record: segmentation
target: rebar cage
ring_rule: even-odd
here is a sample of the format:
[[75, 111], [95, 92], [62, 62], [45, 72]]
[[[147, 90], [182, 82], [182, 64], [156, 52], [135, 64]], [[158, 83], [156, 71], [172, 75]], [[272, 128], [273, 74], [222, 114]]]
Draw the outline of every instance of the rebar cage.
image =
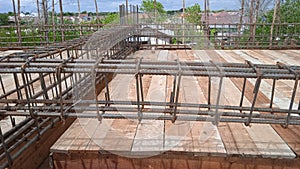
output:
[[[0, 102], [1, 106], [0, 111], [2, 118], [10, 121], [13, 128], [1, 134], [1, 151], [0, 160], [5, 161], [2, 166], [10, 166], [13, 160], [17, 158], [28, 147], [56, 123], [67, 118], [96, 118], [100, 121], [104, 119], [135, 119], [141, 121], [146, 119], [178, 121], [208, 121], [217, 125], [221, 122], [227, 122], [244, 123], [249, 126], [251, 123], [280, 124], [286, 127], [300, 124], [300, 104], [298, 84], [300, 71], [300, 66], [295, 66], [278, 63], [273, 65], [261, 64], [254, 64], [249, 61], [242, 63], [193, 62], [176, 60], [172, 61], [151, 61], [140, 59], [124, 59], [142, 46], [139, 36], [143, 36], [135, 24], [134, 26], [122, 26], [103, 30], [93, 34], [90, 38], [86, 37], [72, 40], [66, 42], [23, 51], [0, 57], [0, 77], [1, 89]], [[171, 89], [167, 95], [166, 101], [160, 102], [144, 99], [144, 79], [146, 75], [157, 76], [166, 76], [171, 82]], [[109, 81], [116, 75], [131, 75], [134, 80], [136, 90], [134, 100], [113, 100], [109, 95], [114, 86], [109, 86]], [[179, 98], [182, 91], [181, 85], [184, 81], [190, 80], [189, 76], [195, 79], [207, 90], [206, 97], [198, 103], [182, 102]], [[234, 80], [240, 89], [239, 104], [223, 104], [221, 98], [228, 79]], [[294, 84], [290, 91], [291, 95], [286, 102], [286, 106], [275, 106], [276, 91], [279, 91], [277, 83], [281, 81], [290, 81]], [[261, 84], [267, 81], [272, 82], [272, 87], [269, 92], [271, 100], [266, 104], [256, 104], [257, 100], [263, 95], [261, 91]], [[34, 138], [16, 153], [10, 153], [29, 137]], [[98, 95], [102, 89], [106, 90], [104, 99], [99, 99]], [[21, 123], [16, 123], [15, 119], [18, 115], [24, 117]], [[252, 102], [249, 104], [244, 103], [245, 97]], [[253, 92], [250, 96], [249, 89]], [[15, 138], [21, 138], [17, 142]], [[27, 131], [24, 136], [23, 131]]]

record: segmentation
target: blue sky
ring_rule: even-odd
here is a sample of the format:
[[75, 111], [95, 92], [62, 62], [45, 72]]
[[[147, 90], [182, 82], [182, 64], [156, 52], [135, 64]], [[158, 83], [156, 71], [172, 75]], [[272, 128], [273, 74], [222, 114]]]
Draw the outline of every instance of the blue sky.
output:
[[[210, 0], [210, 6], [212, 10], [225, 9], [239, 9], [240, 5], [239, 0]], [[125, 0], [97, 0], [98, 2], [98, 7], [100, 12], [115, 11], [117, 11], [120, 4], [125, 3]], [[162, 3], [164, 6], [166, 10], [176, 10], [181, 8], [182, 6], [182, 0], [157, 0], [157, 1]], [[36, 0], [20, 0], [21, 2], [21, 10], [27, 12], [35, 12], [37, 11], [36, 4]], [[77, 12], [77, 0], [62, 0], [63, 2], [63, 10], [66, 11]], [[95, 11], [94, 0], [80, 0], [81, 6], [81, 11]], [[0, 0], [0, 13], [11, 11], [12, 11], [12, 1], [10, 0]], [[186, 0], [186, 6], [190, 6], [196, 3], [200, 3], [201, 9], [204, 9], [204, 0]], [[142, 0], [129, 0], [129, 3], [135, 5], [140, 5]], [[57, 4], [56, 7], [56, 11], [59, 11], [59, 8]], [[59, 0], [55, 0], [56, 3]], [[17, 3], [17, 0], [14, 1]], [[51, 2], [51, 0], [47, 1]]]

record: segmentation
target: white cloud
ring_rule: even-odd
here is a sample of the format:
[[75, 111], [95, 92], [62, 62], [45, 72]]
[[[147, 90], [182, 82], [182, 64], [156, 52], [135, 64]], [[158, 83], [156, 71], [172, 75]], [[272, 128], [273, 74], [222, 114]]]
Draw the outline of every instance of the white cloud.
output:
[[[240, 5], [238, 0], [210, 0], [210, 7], [212, 10], [223, 9], [239, 9]], [[117, 11], [120, 4], [123, 4], [127, 1], [123, 0], [97, 0], [98, 2], [98, 7], [100, 12], [109, 11]], [[181, 8], [182, 8], [182, 0], [157, 0], [157, 1], [162, 3], [164, 6], [166, 10], [177, 10]], [[20, 0], [22, 8], [20, 9], [31, 12], [36, 12], [36, 0]], [[77, 0], [62, 0], [63, 2], [63, 7], [64, 11], [72, 11], [76, 12], [77, 10]], [[80, 0], [81, 10], [84, 11], [84, 10], [89, 11], [95, 11], [95, 7], [94, 0]], [[9, 0], [0, 0], [0, 13], [5, 12], [12, 11], [12, 2]], [[204, 0], [198, 1], [200, 0], [185, 0], [186, 4], [186, 7], [190, 6], [196, 3], [200, 3], [201, 9], [204, 9]], [[135, 5], [140, 5], [142, 1], [143, 0], [129, 0], [129, 3]], [[57, 4], [56, 7], [56, 11], [59, 11], [59, 8]], [[55, 0], [56, 3], [59, 0]], [[51, 1], [49, 0], [50, 5]]]

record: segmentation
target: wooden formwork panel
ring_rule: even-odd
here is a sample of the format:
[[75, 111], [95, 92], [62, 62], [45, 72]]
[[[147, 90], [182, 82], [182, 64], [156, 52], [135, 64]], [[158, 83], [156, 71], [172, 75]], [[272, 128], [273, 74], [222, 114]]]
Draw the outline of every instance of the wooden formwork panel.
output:
[[[290, 126], [285, 129], [278, 125], [252, 124], [249, 128], [243, 124], [233, 123], [221, 123], [217, 127], [208, 122], [178, 122], [172, 123], [168, 121], [145, 121], [140, 122], [132, 120], [103, 120], [101, 124], [97, 119], [78, 119], [52, 147], [53, 159], [56, 168], [98, 168], [226, 168], [299, 168], [300, 136], [298, 126]], [[190, 50], [154, 51], [146, 50], [136, 52], [135, 57], [144, 57], [144, 59], [159, 60], [173, 60], [177, 59], [201, 61], [206, 62], [210, 60], [217, 62], [242, 62], [249, 60], [255, 63], [275, 64], [276, 60], [288, 64], [300, 64], [299, 51], [241, 50], [228, 51], [216, 50], [204, 50], [194, 51]], [[199, 77], [184, 77], [181, 87], [182, 92], [179, 98], [180, 102], [193, 103], [205, 103], [208, 93], [206, 84], [207, 78]], [[146, 98], [156, 101], [164, 101], [170, 94], [172, 79], [161, 76], [154, 76], [148, 75], [144, 80], [144, 91]], [[115, 88], [112, 92], [112, 98], [135, 100], [135, 86], [132, 76], [117, 76], [109, 84]], [[226, 79], [223, 84], [225, 88], [221, 96], [222, 103], [238, 105], [242, 88], [240, 79]], [[294, 85], [287, 81], [280, 81], [283, 90], [276, 92], [274, 106], [282, 107], [289, 103], [284, 102], [285, 98], [290, 96], [288, 92]], [[263, 105], [270, 102], [270, 96], [267, 92], [272, 84], [267, 80], [262, 83], [256, 105]], [[254, 82], [247, 79], [244, 105], [250, 105], [250, 101], [253, 94]], [[217, 86], [213, 84], [212, 91], [216, 90]], [[102, 150], [110, 155], [101, 154]], [[100, 93], [99, 97], [103, 97], [104, 93]], [[298, 93], [296, 101], [300, 100]]]
[[300, 159], [274, 159], [270, 158], [266, 159], [259, 158], [243, 157], [233, 157], [193, 156], [186, 154], [178, 154], [180, 153], [170, 155], [166, 154], [145, 158], [129, 158], [115, 155], [111, 154], [103, 154], [95, 152], [94, 153], [90, 152], [91, 153], [80, 153], [74, 155], [68, 154], [53, 154], [54, 168], [57, 169], [80, 169], [84, 168], [89, 169], [99, 168], [112, 169], [134, 169], [138, 168], [153, 169], [180, 169], [184, 168], [195, 169], [245, 169], [253, 168], [258, 169], [299, 169], [300, 163]]

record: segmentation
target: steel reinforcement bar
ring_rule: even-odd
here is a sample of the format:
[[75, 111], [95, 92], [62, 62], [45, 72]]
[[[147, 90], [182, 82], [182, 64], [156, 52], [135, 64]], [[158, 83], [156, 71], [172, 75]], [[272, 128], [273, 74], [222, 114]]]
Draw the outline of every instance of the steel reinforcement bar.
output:
[[[57, 117], [51, 116], [35, 116], [32, 108], [39, 106], [56, 106], [57, 104], [47, 103], [45, 104], [33, 103], [31, 99], [44, 100], [54, 100], [59, 102], [60, 108], [57, 112], [64, 112], [66, 107], [71, 108], [74, 103], [65, 103], [65, 101], [77, 99], [88, 99], [87, 95], [95, 93], [95, 85], [100, 84], [104, 81], [109, 82], [109, 78], [102, 74], [91, 71], [87, 73], [69, 73], [63, 72], [63, 67], [69, 63], [71, 63], [75, 60], [88, 59], [93, 59], [94, 65], [103, 59], [123, 59], [136, 49], [134, 41], [129, 42], [130, 32], [132, 35], [133, 28], [125, 26], [123, 27], [117, 27], [96, 33], [91, 37], [85, 36], [85, 37], [64, 42], [41, 47], [29, 48], [21, 52], [14, 53], [7, 55], [0, 55], [0, 63], [6, 65], [16, 64], [14, 68], [5, 66], [0, 68], [2, 70], [9, 70], [4, 73], [0, 73], [0, 101], [1, 99], [0, 108], [6, 112], [1, 112], [2, 120], [10, 121], [12, 129], [3, 132], [0, 127], [0, 137], [1, 141], [0, 148], [0, 168], [4, 168], [13, 166], [13, 162], [24, 152], [57, 123], [65, 118], [64, 113]], [[39, 73], [30, 73], [25, 69], [32, 68], [31, 63], [39, 63], [41, 64], [35, 68], [42, 70], [43, 62], [47, 62], [49, 66], [55, 65], [57, 71], [51, 72], [43, 71]], [[6, 114], [9, 113], [16, 113], [21, 111], [26, 119], [17, 124], [16, 120], [16, 116]], [[10, 72], [10, 68], [17, 69], [21, 69], [21, 72]], [[9, 102], [13, 100], [21, 100], [22, 103], [14, 102]], [[8, 111], [13, 107], [18, 108], [14, 111]], [[45, 110], [44, 113], [49, 112], [52, 110]], [[98, 90], [102, 89], [101, 84], [98, 88]], [[69, 109], [67, 113], [74, 110]], [[27, 108], [22, 109], [23, 105]], [[103, 44], [99, 46], [98, 42]], [[22, 63], [21, 67], [18, 63]], [[29, 113], [29, 115], [24, 114]]]
[[[41, 74], [45, 73], [50, 74], [55, 74], [55, 85], [44, 87], [40, 93], [43, 94], [43, 98], [39, 99], [29, 96], [24, 99], [20, 98], [16, 99], [9, 99], [8, 97], [18, 91], [16, 90], [8, 94], [0, 96], [0, 103], [4, 105], [0, 110], [3, 116], [13, 116], [52, 117], [56, 116], [61, 118], [74, 117], [98, 118], [100, 120], [104, 118], [126, 118], [142, 120], [146, 119], [169, 120], [173, 122], [177, 120], [198, 121], [210, 121], [216, 124], [220, 122], [238, 122], [247, 124], [254, 123], [281, 124], [286, 127], [289, 125], [300, 125], [300, 104], [296, 102], [296, 95], [298, 91], [298, 83], [300, 72], [300, 66], [289, 66], [279, 62], [275, 65], [259, 64], [254, 64], [249, 61], [242, 63], [189, 62], [175, 61], [158, 62], [144, 61], [142, 59], [130, 60], [110, 60], [100, 59], [96, 60], [74, 59], [69, 60], [53, 59], [51, 61], [42, 59], [36, 59], [24, 63], [24, 60], [19, 58], [12, 60], [0, 62], [0, 74]], [[201, 104], [179, 103], [178, 99], [180, 91], [180, 84], [184, 76], [203, 77], [207, 77], [208, 94], [207, 103]], [[143, 75], [165, 76], [169, 76], [173, 77], [173, 90], [170, 95], [169, 102], [154, 102], [151, 100], [145, 100], [143, 90]], [[109, 97], [110, 88], [107, 82], [107, 77], [117, 74], [131, 74], [136, 80], [137, 85], [136, 101], [120, 100], [111, 100]], [[222, 90], [222, 84], [225, 78], [237, 78], [243, 80], [243, 87], [241, 91], [240, 105], [224, 105], [220, 104], [220, 97]], [[294, 82], [294, 87], [290, 89], [292, 94], [289, 98], [289, 108], [274, 108], [274, 97], [277, 86], [275, 82], [280, 80], [290, 80]], [[272, 80], [272, 85], [270, 102], [267, 107], [261, 107], [256, 104], [260, 90], [260, 86], [263, 80]], [[62, 90], [63, 83], [72, 83], [68, 92], [75, 94], [77, 98], [73, 100], [57, 99], [58, 100], [49, 99], [49, 93], [54, 86], [58, 87], [54, 90]], [[90, 99], [82, 99], [80, 95], [90, 87], [94, 87], [100, 82], [105, 83], [106, 95], [106, 100], [98, 100], [97, 93]], [[244, 106], [246, 83], [250, 79], [255, 79], [251, 106]], [[219, 86], [217, 93], [216, 103], [212, 104], [211, 98], [212, 82], [212, 78], [217, 78]], [[96, 113], [86, 113], [86, 111], [93, 111]], [[80, 83], [73, 79], [81, 79]], [[150, 105], [158, 107], [150, 109]], [[295, 104], [298, 104], [298, 108], [295, 108]], [[192, 108], [192, 110], [185, 110], [188, 108]], [[83, 104], [89, 106], [79, 106]], [[257, 110], [261, 114], [256, 114]], [[55, 95], [59, 98], [60, 94]], [[48, 86], [44, 84], [40, 86]]]

